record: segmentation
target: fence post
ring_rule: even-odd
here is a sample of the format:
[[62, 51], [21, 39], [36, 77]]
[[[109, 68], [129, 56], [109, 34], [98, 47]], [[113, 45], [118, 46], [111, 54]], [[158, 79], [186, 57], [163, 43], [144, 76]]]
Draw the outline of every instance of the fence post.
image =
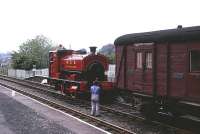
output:
[[35, 77], [36, 69], [36, 65], [33, 65], [33, 70], [32, 68], [33, 73], [33, 77]]

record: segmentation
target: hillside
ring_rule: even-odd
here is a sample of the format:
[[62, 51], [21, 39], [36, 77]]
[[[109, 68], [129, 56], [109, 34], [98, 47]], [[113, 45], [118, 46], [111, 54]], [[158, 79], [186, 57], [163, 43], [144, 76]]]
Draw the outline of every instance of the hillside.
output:
[[109, 44], [105, 45], [99, 50], [99, 54], [100, 53], [108, 57], [109, 59], [110, 64], [114, 64], [115, 62], [115, 46], [112, 44]]
[[104, 45], [99, 51], [100, 53], [105, 55], [109, 55], [115, 52], [115, 48], [113, 44], [106, 44], [108, 45]]
[[11, 54], [9, 53], [0, 53], [0, 63], [4, 63], [11, 59]]

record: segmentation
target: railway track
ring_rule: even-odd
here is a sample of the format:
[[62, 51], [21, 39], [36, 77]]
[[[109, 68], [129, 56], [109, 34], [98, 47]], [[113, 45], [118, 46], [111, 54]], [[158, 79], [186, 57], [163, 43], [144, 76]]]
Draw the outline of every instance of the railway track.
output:
[[[80, 108], [79, 110], [75, 110], [71, 108], [70, 107], [71, 110], [64, 105], [59, 103], [59, 104], [54, 102], [47, 99], [42, 98], [42, 97], [29, 92], [28, 91], [20, 90], [15, 87], [9, 86], [7, 84], [3, 86], [6, 86], [16, 91], [24, 94], [31, 97], [41, 101], [44, 103], [45, 101], [45, 103], [63, 111], [71, 114], [80, 118], [85, 119], [93, 124], [106, 130], [109, 130], [109, 132], [116, 133], [132, 133], [136, 132], [139, 133], [143, 133], [136, 130], [138, 128], [130, 129], [126, 129], [113, 124], [106, 121], [102, 119], [96, 118], [80, 111]], [[33, 88], [38, 90], [52, 95], [64, 99], [64, 97], [66, 102], [66, 98], [63, 96], [54, 91], [48, 90], [54, 87], [44, 85], [37, 83], [28, 81], [24, 81], [17, 79], [13, 78], [9, 78], [5, 76], [0, 76], [1, 81], [3, 79], [7, 81], [16, 83], [22, 85], [26, 87]], [[126, 118], [129, 118], [129, 121], [127, 119], [127, 122], [132, 121], [133, 122], [139, 121], [140, 123], [144, 123], [145, 121], [146, 120], [142, 117], [136, 114], [131, 113], [131, 114], [126, 112], [120, 111], [116, 109], [112, 108], [110, 108], [114, 106], [108, 105], [106, 106], [101, 106], [101, 111], [104, 113], [106, 111], [113, 114], [117, 114], [123, 117], [126, 116]], [[178, 134], [180, 133], [183, 134], [188, 134], [191, 132], [186, 131], [183, 129], [181, 129], [170, 126], [156, 122], [151, 122], [151, 124], [164, 127], [169, 127], [167, 128], [173, 129], [174, 132]], [[67, 101], [71, 100], [71, 102], [69, 102], [73, 105], [76, 105], [80, 107], [83, 107], [87, 109], [90, 109], [90, 104], [86, 101], [80, 100], [82, 101], [75, 99], [77, 100], [72, 99], [74, 100], [69, 99], [68, 97]], [[135, 130], [134, 132], [130, 130]]]
[[[42, 102], [52, 107], [75, 116], [85, 120], [85, 119], [91, 123], [96, 125], [97, 126], [102, 128], [103, 126], [103, 129], [107, 130], [112, 133], [120, 133], [124, 134], [125, 133], [130, 134], [134, 134], [136, 133], [127, 130], [118, 126], [112, 124], [102, 120], [86, 114], [81, 112], [65, 106], [44, 98], [40, 96], [34, 94], [23, 90], [21, 90], [15, 87], [7, 85], [7, 84], [0, 83], [1, 85], [11, 89], [15, 91], [30, 97]], [[20, 84], [22, 84], [21, 82]]]

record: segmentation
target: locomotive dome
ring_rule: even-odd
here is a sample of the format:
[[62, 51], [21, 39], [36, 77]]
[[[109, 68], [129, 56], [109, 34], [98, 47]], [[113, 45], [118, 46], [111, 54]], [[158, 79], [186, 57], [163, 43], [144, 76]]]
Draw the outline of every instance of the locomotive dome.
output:
[[187, 27], [183, 28], [180, 24], [176, 29], [171, 29], [156, 31], [149, 32], [137, 33], [129, 34], [121, 36], [115, 40], [114, 44], [117, 45], [126, 45], [134, 43], [139, 43], [160, 42], [180, 41], [195, 40], [200, 40], [200, 26]]

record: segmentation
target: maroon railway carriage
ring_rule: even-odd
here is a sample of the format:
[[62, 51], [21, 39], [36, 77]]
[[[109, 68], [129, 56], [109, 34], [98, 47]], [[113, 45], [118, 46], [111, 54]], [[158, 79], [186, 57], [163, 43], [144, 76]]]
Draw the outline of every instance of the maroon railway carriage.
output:
[[92, 53], [86, 54], [86, 52], [80, 51], [76, 51], [63, 49], [59, 49], [55, 51], [51, 51], [49, 54], [50, 61], [49, 66], [49, 77], [48, 81], [51, 85], [55, 85], [56, 89], [59, 90], [64, 93], [74, 94], [88, 92], [91, 85], [94, 80], [98, 78], [98, 80], [104, 92], [105, 91], [112, 91], [113, 87], [113, 83], [107, 81], [107, 75], [105, 75], [108, 69], [108, 58], [103, 55], [99, 54], [96, 53], [96, 47], [91, 47], [91, 52]]
[[131, 97], [133, 100], [134, 104], [138, 103], [143, 112], [152, 110], [151, 111], [164, 109], [165, 111], [169, 111], [174, 114], [183, 113], [181, 114], [191, 113], [200, 116], [200, 26], [183, 28], [179, 25], [177, 29], [173, 29], [149, 32], [141, 33], [130, 34], [126, 35], [120, 37], [115, 40], [116, 54], [116, 87], [123, 91], [127, 91], [131, 92]]

